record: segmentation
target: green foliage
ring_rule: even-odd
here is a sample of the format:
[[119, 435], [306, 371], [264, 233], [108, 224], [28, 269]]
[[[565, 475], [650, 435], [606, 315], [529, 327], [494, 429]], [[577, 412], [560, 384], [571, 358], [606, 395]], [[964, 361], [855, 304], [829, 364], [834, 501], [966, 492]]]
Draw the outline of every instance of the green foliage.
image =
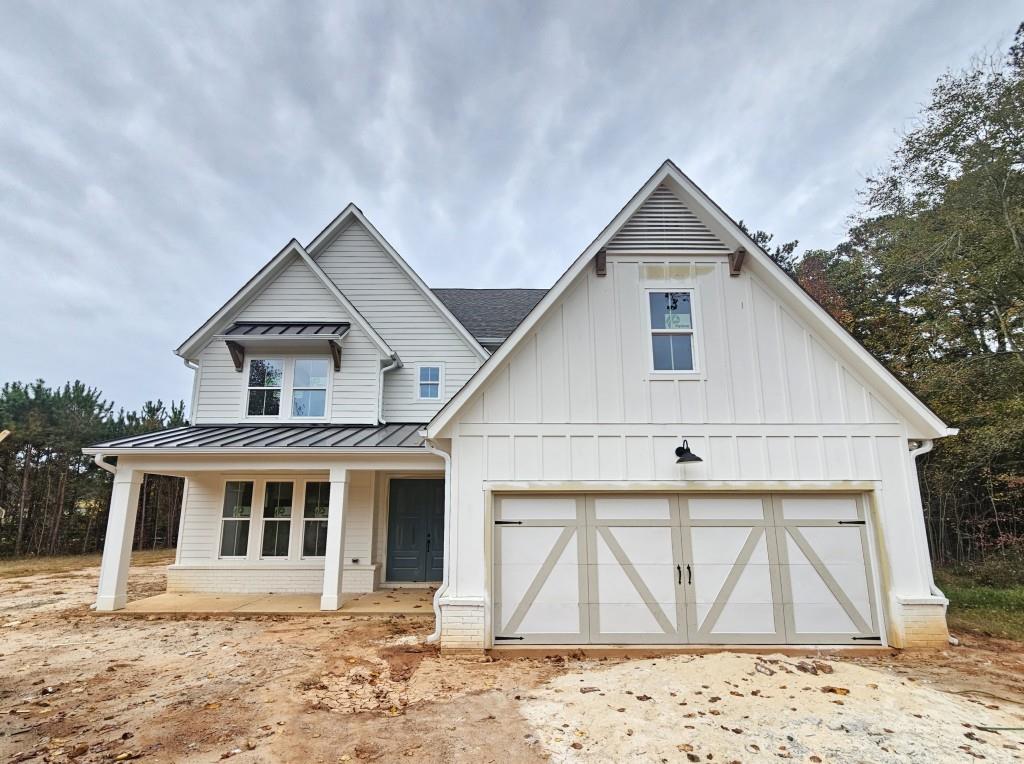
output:
[[1000, 565], [997, 560], [978, 567], [988, 568], [987, 573], [976, 569], [936, 570], [936, 581], [950, 601], [948, 616], [950, 629], [954, 632], [963, 629], [979, 631], [993, 636], [1024, 641], [1024, 587], [1021, 583], [1020, 568], [1011, 566], [998, 572]]
[[914, 127], [904, 137], [889, 166], [867, 180], [864, 209], [843, 242], [832, 250], [809, 252], [794, 266], [796, 280], [863, 344], [961, 434], [938, 442], [933, 453], [922, 460], [922, 487], [934, 555], [941, 561], [967, 561], [1022, 548], [1024, 541], [1024, 121], [1024, 23], [1008, 56], [977, 59], [965, 70], [943, 75]]
[[[112, 477], [81, 452], [82, 447], [105, 440], [185, 424], [184, 402], [172, 403], [169, 409], [161, 401], [147, 402], [139, 412], [113, 411], [113, 404], [104, 400], [100, 391], [77, 381], [52, 389], [41, 380], [31, 383], [11, 382], [0, 387], [0, 430], [10, 430], [10, 435], [0, 443], [0, 555], [79, 553], [100, 548]], [[163, 514], [162, 540], [169, 541], [175, 525], [167, 512], [150, 513], [153, 539], [158, 532], [156, 524]], [[174, 492], [164, 479], [156, 478], [146, 489], [161, 501], [173, 500]], [[139, 529], [140, 544], [144, 539], [147, 528], [144, 517]]]

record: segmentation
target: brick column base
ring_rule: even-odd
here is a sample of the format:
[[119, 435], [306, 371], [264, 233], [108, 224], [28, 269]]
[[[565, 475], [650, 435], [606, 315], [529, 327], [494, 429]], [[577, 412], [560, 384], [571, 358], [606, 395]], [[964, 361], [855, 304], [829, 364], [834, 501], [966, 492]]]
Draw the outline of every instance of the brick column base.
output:
[[946, 609], [949, 602], [940, 597], [911, 598], [897, 597], [895, 606], [898, 611], [901, 623], [897, 626], [894, 646], [905, 648], [945, 648], [949, 646], [949, 635], [946, 619]]
[[444, 600], [440, 603], [441, 611], [441, 625], [440, 646], [443, 652], [481, 652], [486, 648], [485, 641], [486, 633], [485, 616], [486, 606], [483, 600], [461, 598], [457, 599]]

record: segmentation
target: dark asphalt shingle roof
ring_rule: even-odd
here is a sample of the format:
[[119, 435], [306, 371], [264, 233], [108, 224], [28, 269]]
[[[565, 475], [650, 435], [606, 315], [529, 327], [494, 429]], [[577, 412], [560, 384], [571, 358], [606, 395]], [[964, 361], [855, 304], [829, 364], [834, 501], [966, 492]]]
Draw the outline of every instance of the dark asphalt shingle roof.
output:
[[432, 290], [452, 313], [481, 344], [498, 344], [509, 336], [523, 319], [543, 297], [549, 291], [545, 289], [492, 289], [441, 288]]
[[254, 337], [259, 336], [301, 336], [334, 335], [342, 334], [349, 328], [350, 324], [346, 322], [332, 322], [328, 323], [310, 322], [277, 322], [271, 323], [249, 322], [234, 322], [224, 333], [225, 335]]
[[424, 441], [418, 433], [425, 426], [420, 423], [392, 423], [381, 425], [286, 424], [240, 424], [187, 426], [108, 441], [93, 445], [89, 449], [172, 449], [215, 448], [235, 449], [254, 448], [405, 448], [421, 448]]

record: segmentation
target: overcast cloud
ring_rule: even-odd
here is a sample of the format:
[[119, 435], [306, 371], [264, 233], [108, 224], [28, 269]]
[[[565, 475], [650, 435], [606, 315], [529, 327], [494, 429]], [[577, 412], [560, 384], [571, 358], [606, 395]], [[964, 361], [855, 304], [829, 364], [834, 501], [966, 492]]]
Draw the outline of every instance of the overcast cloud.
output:
[[0, 0], [0, 381], [83, 379], [121, 405], [189, 397], [191, 374], [171, 351], [292, 237], [306, 243], [350, 201], [354, 201], [431, 286], [548, 286], [667, 156], [672, 158], [731, 215], [807, 247], [831, 247], [841, 239], [865, 175], [882, 164], [938, 75], [986, 47], [1006, 46], [1022, 16], [1018, 2], [765, 3], [727, 2], [394, 3], [28, 2]]

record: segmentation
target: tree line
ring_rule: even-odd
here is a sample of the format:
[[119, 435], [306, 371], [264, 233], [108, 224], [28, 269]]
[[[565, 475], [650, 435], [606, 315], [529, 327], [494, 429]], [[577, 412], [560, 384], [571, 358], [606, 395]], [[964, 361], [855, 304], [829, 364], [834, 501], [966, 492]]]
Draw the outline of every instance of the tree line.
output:
[[[795, 258], [796, 241], [770, 250], [773, 258], [828, 312], [960, 434], [937, 442], [932, 453], [921, 458], [921, 486], [933, 558], [940, 564], [963, 564], [994, 557], [1013, 564], [1018, 576], [1024, 576], [1024, 23], [1007, 52], [976, 57], [965, 69], [942, 75], [911, 128], [903, 136], [889, 163], [866, 180], [860, 212], [852, 219], [846, 238], [832, 249], [808, 251]], [[771, 245], [771, 237], [758, 231], [762, 245]]]
[[[91, 457], [81, 454], [81, 448], [98, 442], [186, 424], [184, 401], [167, 406], [162, 401], [146, 402], [139, 411], [115, 411], [112, 403], [104, 400], [101, 392], [78, 381], [51, 388], [41, 380], [31, 383], [8, 382], [0, 390], [0, 429], [10, 433], [0, 444], [0, 556], [75, 554], [102, 550], [113, 475], [95, 465]], [[141, 494], [136, 526], [135, 548], [167, 548], [175, 546], [183, 486], [181, 479], [147, 474]]]

